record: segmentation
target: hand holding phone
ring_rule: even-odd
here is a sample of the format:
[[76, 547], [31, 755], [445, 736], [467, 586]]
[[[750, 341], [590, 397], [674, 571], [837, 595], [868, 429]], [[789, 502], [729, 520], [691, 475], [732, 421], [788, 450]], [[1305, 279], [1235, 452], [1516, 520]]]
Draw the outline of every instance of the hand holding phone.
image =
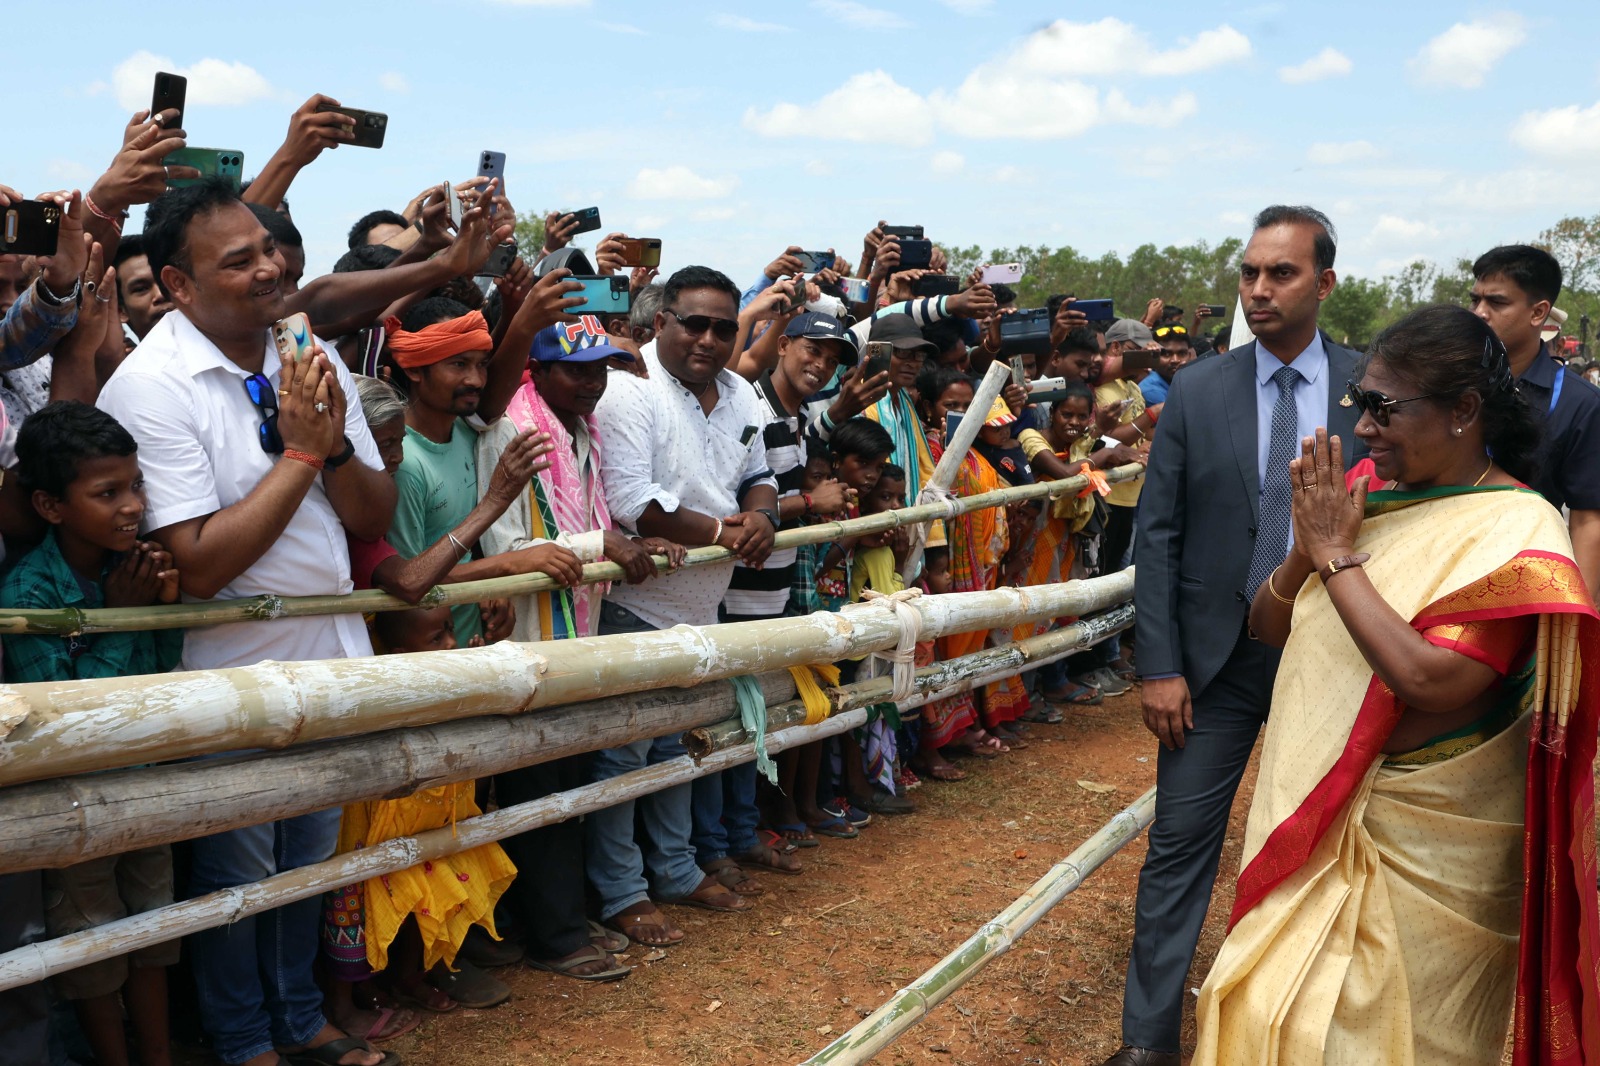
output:
[[220, 177], [228, 181], [236, 193], [242, 188], [243, 154], [240, 150], [191, 147], [185, 147], [172, 152], [163, 159], [164, 164], [172, 168], [185, 167], [194, 169], [198, 176], [193, 178], [179, 177], [169, 171], [167, 182], [168, 188], [178, 188], [195, 185], [205, 178]]
[[377, 149], [383, 146], [387, 123], [387, 115], [381, 112], [369, 111], [345, 107], [331, 101], [326, 101], [316, 105], [315, 114], [335, 113], [348, 117], [355, 124], [347, 130], [351, 136], [347, 142], [355, 146]]
[[575, 219], [576, 225], [569, 231], [569, 240], [571, 235], [598, 230], [602, 224], [598, 207], [589, 207], [570, 212], [564, 212], [565, 216]]
[[998, 283], [1010, 285], [1016, 284], [1025, 275], [1021, 263], [988, 264], [982, 268], [979, 279], [981, 283], [992, 285]]
[[619, 240], [622, 250], [622, 265], [628, 267], [660, 267], [662, 240], [653, 238], [625, 238]]
[[893, 349], [893, 343], [886, 341], [868, 341], [864, 348], [864, 360], [862, 374], [863, 382], [869, 381], [878, 376], [889, 372]]
[[310, 322], [306, 313], [298, 312], [274, 323], [272, 327], [272, 335], [275, 346], [282, 358], [298, 363], [311, 358], [315, 345]]
[[165, 111], [176, 110], [176, 116], [169, 121], [163, 119], [163, 124], [170, 128], [183, 128], [187, 79], [183, 76], [165, 72], [157, 72], [154, 77], [154, 84], [150, 114], [150, 118], [154, 120]]
[[30, 200], [18, 200], [0, 209], [0, 254], [52, 256], [57, 252], [62, 211], [56, 203]]

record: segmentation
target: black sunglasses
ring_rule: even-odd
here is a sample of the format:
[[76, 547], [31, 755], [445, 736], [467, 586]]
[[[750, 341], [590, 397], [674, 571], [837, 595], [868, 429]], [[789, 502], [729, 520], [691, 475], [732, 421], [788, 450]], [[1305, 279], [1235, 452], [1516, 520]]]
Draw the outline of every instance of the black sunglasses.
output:
[[276, 401], [277, 391], [268, 378], [260, 374], [252, 374], [245, 381], [245, 388], [252, 402], [263, 415], [263, 420], [258, 429], [258, 439], [263, 450], [271, 454], [282, 454], [285, 446], [277, 427], [278, 409]]
[[1373, 390], [1363, 390], [1355, 382], [1347, 382], [1347, 395], [1356, 408], [1370, 415], [1376, 424], [1386, 428], [1390, 423], [1391, 408], [1421, 400], [1440, 397], [1445, 393], [1428, 394], [1402, 399], [1392, 399], [1380, 392]]
[[668, 308], [667, 313], [671, 315], [685, 331], [693, 335], [699, 335], [711, 330], [718, 341], [731, 342], [737, 337], [739, 326], [738, 321], [701, 315], [683, 316]]

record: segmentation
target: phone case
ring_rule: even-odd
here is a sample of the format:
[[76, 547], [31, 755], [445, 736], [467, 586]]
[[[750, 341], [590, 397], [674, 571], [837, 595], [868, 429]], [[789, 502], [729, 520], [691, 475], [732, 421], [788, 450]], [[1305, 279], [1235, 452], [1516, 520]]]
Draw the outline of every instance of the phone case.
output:
[[994, 264], [985, 266], [980, 276], [980, 281], [985, 284], [1014, 284], [1024, 276], [1024, 270], [1020, 263], [1011, 263], [1007, 264]]
[[814, 273], [832, 267], [836, 257], [831, 253], [824, 251], [804, 251], [797, 254], [796, 258], [801, 262], [803, 272]]
[[863, 303], [867, 301], [870, 290], [869, 280], [861, 278], [846, 278], [841, 280], [841, 286], [848, 300], [853, 303]]
[[606, 316], [627, 314], [631, 309], [631, 294], [627, 277], [623, 275], [606, 276], [572, 276], [566, 280], [582, 282], [583, 290], [567, 296], [581, 295], [586, 300], [582, 305], [566, 308], [566, 314]]
[[297, 313], [274, 323], [272, 330], [273, 341], [281, 356], [295, 362], [303, 361], [311, 357], [314, 345], [314, 341], [308, 316], [304, 313]]
[[387, 117], [385, 113], [363, 110], [328, 104], [322, 104], [316, 109], [318, 113], [335, 112], [346, 115], [355, 120], [352, 146], [377, 149], [382, 147], [386, 131]]
[[167, 184], [170, 189], [194, 185], [203, 179], [220, 176], [228, 180], [236, 192], [241, 188], [243, 171], [243, 154], [240, 150], [187, 147], [172, 152], [162, 160], [164, 164], [170, 166], [188, 166], [198, 168], [201, 176], [197, 179], [169, 179]]
[[506, 157], [505, 153], [485, 150], [480, 155], [477, 176], [481, 178], [499, 178], [503, 179]]
[[631, 267], [660, 267], [662, 242], [658, 239], [642, 238], [626, 238], [622, 240], [623, 250], [623, 265]]
[[58, 246], [61, 211], [56, 204], [37, 201], [21, 201], [12, 204], [0, 211], [0, 254], [35, 255], [55, 255]]
[[476, 277], [485, 277], [496, 278], [505, 276], [517, 255], [517, 246], [513, 243], [499, 245], [492, 250], [484, 265], [477, 273]]
[[922, 239], [904, 239], [899, 242], [900, 252], [900, 258], [899, 269], [903, 270], [928, 268], [931, 264], [932, 242]]
[[578, 224], [573, 233], [577, 234], [599, 230], [602, 224], [598, 207], [590, 207], [566, 213], [577, 218]]
[[151, 108], [151, 117], [165, 110], [176, 109], [178, 113], [175, 123], [175, 128], [182, 128], [183, 124], [187, 81], [186, 77], [165, 72], [157, 72], [155, 76]]

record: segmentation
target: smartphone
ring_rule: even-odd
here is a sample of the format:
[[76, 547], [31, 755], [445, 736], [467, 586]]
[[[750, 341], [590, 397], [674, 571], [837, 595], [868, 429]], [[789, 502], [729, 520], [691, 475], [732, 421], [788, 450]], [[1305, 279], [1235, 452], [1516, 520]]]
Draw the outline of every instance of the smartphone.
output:
[[272, 337], [280, 356], [295, 362], [301, 362], [311, 358], [315, 344], [308, 315], [301, 311], [274, 323], [272, 327]]
[[54, 203], [26, 200], [13, 203], [0, 210], [0, 254], [47, 256], [55, 254], [57, 250], [62, 209]]
[[376, 149], [382, 147], [386, 130], [387, 118], [385, 113], [361, 110], [332, 104], [322, 104], [315, 109], [319, 113], [336, 112], [352, 118], [355, 122], [353, 130], [354, 140], [350, 143], [356, 146]]
[[924, 274], [913, 284], [913, 297], [934, 297], [954, 295], [961, 291], [960, 277], [949, 274]]
[[442, 186], [446, 200], [448, 216], [453, 229], [459, 232], [462, 223], [463, 207], [462, 200], [449, 181], [445, 181]]
[[803, 275], [797, 275], [791, 279], [795, 284], [795, 292], [784, 309], [784, 313], [792, 313], [803, 309], [808, 301], [805, 288], [806, 280]]
[[608, 316], [628, 314], [631, 309], [631, 297], [629, 279], [624, 275], [600, 276], [579, 276], [573, 275], [564, 280], [583, 283], [583, 290], [566, 293], [567, 297], [583, 295], [585, 301], [582, 305], [566, 308], [564, 313], [578, 315], [596, 315], [603, 319]]
[[162, 160], [166, 166], [189, 166], [200, 170], [200, 177], [193, 179], [169, 179], [167, 183], [169, 189], [195, 185], [207, 178], [222, 177], [231, 184], [236, 193], [242, 186], [243, 160], [243, 151], [196, 147], [191, 146], [172, 152]]
[[864, 347], [863, 376], [861, 380], [866, 381], [889, 371], [893, 348], [893, 343], [886, 341], [868, 342]]
[[802, 271], [813, 274], [824, 269], [831, 269], [835, 263], [836, 257], [833, 253], [825, 251], [802, 251], [794, 255], [800, 261]]
[[906, 226], [884, 226], [884, 237], [900, 240], [909, 239], [922, 239], [924, 235], [924, 227], [920, 225], [910, 225]]
[[1143, 349], [1124, 350], [1122, 357], [1124, 370], [1147, 370], [1154, 369], [1157, 361], [1163, 353], [1159, 350]]
[[1028, 383], [1023, 358], [1019, 355], [1010, 357], [1011, 375], [1013, 384], [1026, 387]]
[[1112, 299], [1089, 299], [1075, 301], [1070, 305], [1071, 309], [1083, 312], [1091, 322], [1106, 321], [1114, 321], [1115, 315]]
[[986, 265], [982, 270], [979, 281], [984, 284], [1003, 284], [1012, 285], [1018, 282], [1024, 275], [1024, 269], [1020, 263]]
[[620, 242], [623, 247], [623, 265], [631, 267], [660, 267], [662, 240], [652, 238], [622, 238]]
[[1208, 316], [1213, 318], [1220, 319], [1226, 316], [1227, 310], [1226, 305], [1219, 305], [1203, 304], [1199, 306], [1206, 311]]
[[573, 235], [598, 230], [602, 224], [598, 207], [590, 207], [563, 213], [578, 220], [578, 226], [573, 230]]
[[924, 239], [904, 239], [899, 242], [900, 256], [898, 270], [926, 269], [931, 266], [932, 242]]
[[[482, 189], [486, 187], [489, 179], [499, 179], [502, 191], [504, 187], [504, 170], [506, 159], [506, 153], [484, 150], [480, 153], [477, 178], [483, 179], [476, 184], [477, 188]], [[493, 218], [497, 205], [490, 204], [489, 217]]]
[[513, 241], [495, 246], [485, 263], [476, 273], [477, 277], [495, 278], [504, 277], [517, 256], [517, 246]]
[[154, 77], [154, 84], [150, 114], [152, 118], [163, 111], [174, 110], [178, 111], [177, 118], [166, 128], [183, 128], [187, 81], [186, 77], [165, 72], [157, 72]]
[[847, 300], [852, 303], [863, 304], [867, 302], [870, 290], [869, 280], [862, 278], [841, 278], [840, 284]]
[[1001, 353], [1008, 357], [1029, 353], [1041, 356], [1049, 352], [1050, 322], [1047, 308], [1028, 308], [1000, 317], [1000, 333]]

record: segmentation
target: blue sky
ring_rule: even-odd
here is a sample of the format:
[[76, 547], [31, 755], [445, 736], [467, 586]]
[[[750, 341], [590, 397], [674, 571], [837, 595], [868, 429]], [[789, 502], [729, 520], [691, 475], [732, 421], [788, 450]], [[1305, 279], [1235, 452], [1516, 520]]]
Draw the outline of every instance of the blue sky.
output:
[[1560, 0], [1541, 4], [1335, 3], [1027, 3], [1004, 0], [798, 0], [769, 6], [664, 4], [625, 0], [440, 0], [431, 3], [313, 4], [290, 0], [263, 19], [221, 14], [221, 5], [80, 3], [69, 27], [34, 7], [14, 12], [6, 37], [39, 45], [7, 52], [10, 103], [0, 180], [27, 193], [88, 183], [109, 160], [128, 114], [147, 103], [155, 68], [189, 72], [189, 144], [243, 150], [250, 175], [281, 141], [290, 111], [315, 91], [391, 116], [385, 149], [326, 152], [289, 192], [314, 275], [342, 252], [349, 223], [372, 207], [400, 207], [424, 185], [471, 176], [479, 149], [506, 151], [508, 192], [519, 209], [599, 205], [606, 228], [664, 239], [665, 267], [705, 261], [744, 282], [788, 243], [858, 255], [861, 235], [878, 219], [926, 225], [930, 238], [951, 245], [1070, 244], [1088, 253], [1246, 234], [1248, 215], [1271, 201], [1312, 202], [1338, 225], [1343, 272], [1381, 274], [1419, 255], [1446, 261], [1535, 233], [1564, 215], [1595, 213], [1600, 193], [1600, 3]]

